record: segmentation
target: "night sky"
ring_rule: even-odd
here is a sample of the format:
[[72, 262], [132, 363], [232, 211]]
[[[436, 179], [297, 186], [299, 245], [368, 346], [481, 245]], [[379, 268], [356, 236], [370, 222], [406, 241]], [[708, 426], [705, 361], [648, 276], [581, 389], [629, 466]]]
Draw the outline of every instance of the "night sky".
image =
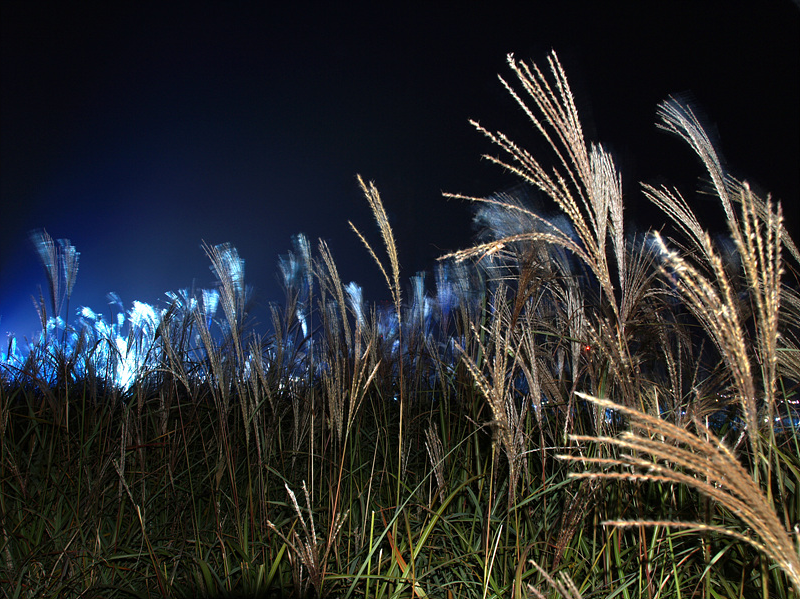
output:
[[483, 195], [512, 186], [515, 180], [479, 157], [494, 148], [467, 123], [470, 118], [505, 132], [547, 162], [553, 158], [496, 78], [498, 73], [510, 78], [506, 53], [543, 64], [550, 49], [557, 50], [574, 90], [588, 140], [602, 142], [614, 152], [623, 175], [627, 214], [641, 229], [659, 225], [661, 219], [645, 203], [636, 181], [673, 183], [692, 199], [710, 226], [719, 226], [723, 214], [714, 201], [694, 194], [704, 173], [686, 144], [654, 128], [656, 105], [670, 94], [687, 94], [703, 109], [731, 173], [782, 200], [789, 224], [800, 222], [800, 8], [790, 0], [763, 2], [501, 2], [424, 4], [375, 2], [369, 9], [353, 3], [283, 3], [267, 10], [265, 3], [185, 4], [169, 7], [127, 2], [126, 8], [81, 4], [2, 3], [0, 230], [0, 340], [8, 330], [25, 337], [38, 330], [30, 296], [45, 282], [27, 233], [43, 227], [55, 238], [70, 238], [82, 255], [70, 312], [85, 304], [108, 314], [106, 292], [115, 291], [129, 307], [132, 301], [160, 302], [166, 291], [214, 284], [201, 244], [233, 243], [246, 261], [246, 280], [254, 286], [259, 305], [281, 300], [277, 263], [296, 233], [327, 239], [344, 280], [361, 282], [370, 301], [388, 299], [375, 266], [346, 222], [351, 219], [376, 246], [380, 240], [355, 175], [376, 181], [395, 229], [405, 278], [433, 266], [436, 256], [468, 245], [472, 236], [469, 204], [442, 199], [442, 191]]

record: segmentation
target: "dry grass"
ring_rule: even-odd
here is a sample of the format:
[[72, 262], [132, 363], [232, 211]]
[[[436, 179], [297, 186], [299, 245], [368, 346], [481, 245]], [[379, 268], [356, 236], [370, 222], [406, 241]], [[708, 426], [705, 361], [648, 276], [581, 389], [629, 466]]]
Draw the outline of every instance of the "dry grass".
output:
[[[728, 177], [692, 109], [672, 99], [660, 108], [661, 127], [686, 139], [704, 163], [730, 226], [733, 252], [714, 242], [679, 191], [644, 185], [644, 193], [674, 221], [675, 238], [625, 234], [621, 178], [608, 152], [585, 139], [565, 74], [554, 54], [547, 73], [508, 57], [516, 84], [502, 83], [555, 152], [554, 169], [504, 136], [476, 125], [503, 153], [490, 159], [518, 174], [534, 191], [473, 198], [483, 235], [476, 244], [438, 263], [433, 295], [418, 275], [403, 294], [397, 243], [376, 186], [357, 179], [382, 236], [383, 252], [355, 230], [387, 283], [392, 306], [369, 305], [356, 284], [342, 284], [332, 250], [298, 235], [279, 265], [286, 301], [271, 307], [271, 330], [263, 336], [250, 329], [243, 261], [229, 244], [205, 248], [217, 279], [216, 289], [170, 293], [171, 304], [161, 315], [130, 312], [127, 336], [96, 317], [80, 329], [53, 322], [39, 299], [47, 339], [22, 363], [11, 362], [0, 371], [0, 551], [2, 596], [209, 596], [278, 591], [376, 599], [404, 597], [584, 597], [790, 596], [798, 590], [798, 555], [790, 527], [800, 519], [798, 430], [783, 427], [800, 377], [800, 293], [785, 280], [797, 271], [797, 252], [782, 223], [780, 209]], [[41, 234], [35, 239], [50, 287], [51, 316], [58, 316], [74, 285], [78, 252]], [[126, 387], [107, 386], [108, 376], [133, 372]], [[543, 198], [560, 212], [548, 214]]]
[[790, 533], [777, 518], [772, 501], [767, 498], [751, 473], [744, 469], [733, 452], [702, 423], [694, 422], [697, 433], [607, 400], [582, 396], [600, 407], [619, 411], [629, 418], [631, 429], [617, 437], [607, 437], [572, 435], [569, 439], [580, 444], [597, 443], [617, 447], [628, 452], [611, 458], [596, 458], [567, 455], [558, 456], [563, 460], [576, 461], [605, 468], [618, 466], [621, 472], [595, 472], [573, 473], [574, 478], [613, 480], [641, 480], [660, 483], [688, 485], [731, 511], [749, 528], [750, 532], [701, 523], [672, 520], [647, 521], [643, 520], [607, 521], [603, 524], [622, 527], [659, 526], [689, 529], [696, 531], [712, 531], [748, 543], [764, 553], [785, 571], [796, 588], [800, 590], [800, 561]]
[[[509, 55], [509, 63], [527, 100], [503, 79], [503, 84], [555, 153], [560, 167], [550, 170], [505, 135], [473, 124], [510, 158], [487, 157], [549, 196], [569, 220], [569, 229], [503, 197], [467, 199], [502, 209], [536, 225], [525, 231], [515, 231], [451, 255], [457, 259], [497, 260], [509, 255], [509, 248], [518, 244], [553, 244], [579, 258], [595, 276], [601, 291], [600, 310], [587, 317], [585, 289], [574, 310], [594, 354], [604, 362], [602, 382], [588, 371], [591, 394], [572, 392], [595, 406], [595, 429], [601, 431], [605, 410], [613, 408], [626, 417], [632, 430], [619, 437], [597, 434], [569, 436], [582, 445], [595, 443], [604, 450], [597, 456], [560, 457], [589, 464], [623, 467], [623, 472], [592, 472], [572, 475], [595, 479], [687, 484], [731, 511], [752, 529], [749, 534], [724, 527], [671, 520], [607, 521], [622, 526], [666, 526], [718, 532], [758, 547], [784, 571], [800, 592], [799, 563], [790, 532], [776, 515], [772, 481], [794, 471], [790, 489], [796, 489], [796, 472], [777, 449], [774, 422], [783, 398], [779, 387], [784, 376], [797, 376], [796, 292], [783, 284], [782, 246], [797, 260], [797, 250], [782, 224], [781, 211], [755, 195], [748, 185], [726, 177], [715, 149], [690, 107], [673, 98], [659, 107], [659, 126], [685, 140], [704, 163], [726, 217], [745, 283], [742, 287], [683, 197], [678, 191], [644, 185], [644, 193], [674, 221], [689, 245], [673, 249], [655, 232], [655, 241], [632, 251], [624, 243], [621, 182], [610, 156], [600, 146], [586, 142], [564, 72], [554, 53], [548, 60], [551, 80], [535, 65], [521, 64]], [[713, 380], [725, 382], [741, 411], [749, 444], [750, 471], [705, 426], [694, 420], [698, 434], [690, 433], [691, 419], [678, 416], [684, 404], [681, 366], [691, 354], [691, 338], [681, 338], [673, 315], [666, 322], [661, 315], [672, 300], [680, 302], [696, 318], [721, 359], [719, 374]], [[524, 451], [512, 435], [514, 412], [506, 398], [508, 357], [520, 354], [508, 331], [497, 326], [501, 319], [497, 311], [489, 335], [498, 348], [484, 373], [468, 355], [464, 359], [492, 410], [500, 439], [511, 464]], [[665, 324], [657, 332], [669, 374], [667, 387], [661, 387], [641, 370], [642, 358], [630, 345], [639, 344], [644, 318]], [[703, 382], [693, 378], [694, 413], [702, 413]], [[674, 406], [675, 424], [665, 421], [661, 412], [665, 402]], [[571, 304], [568, 286], [562, 288], [562, 304]], [[784, 339], [782, 315], [789, 317], [788, 334]], [[782, 298], [792, 303], [788, 313], [781, 308]], [[659, 288], [656, 280], [660, 274], [665, 284]], [[651, 459], [636, 457], [640, 453], [650, 454]]]

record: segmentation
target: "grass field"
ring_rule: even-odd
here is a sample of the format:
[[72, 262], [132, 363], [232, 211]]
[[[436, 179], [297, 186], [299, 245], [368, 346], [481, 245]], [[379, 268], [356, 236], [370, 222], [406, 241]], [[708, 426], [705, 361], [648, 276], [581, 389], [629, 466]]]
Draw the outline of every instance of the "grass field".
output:
[[78, 269], [77, 249], [40, 231], [32, 235], [48, 277], [49, 297], [38, 300], [43, 333], [24, 352], [12, 341], [0, 356], [0, 585], [3, 597], [276, 597], [587, 598], [796, 597], [800, 592], [800, 449], [797, 436], [800, 371], [799, 253], [782, 225], [780, 207], [725, 174], [692, 107], [672, 98], [660, 105], [658, 126], [684, 140], [702, 161], [730, 230], [728, 243], [712, 240], [678, 189], [642, 185], [642, 193], [663, 210], [671, 224], [661, 232], [626, 232], [620, 178], [611, 154], [585, 140], [565, 75], [553, 54], [545, 70], [508, 58], [513, 78], [503, 82], [554, 152], [535, 158], [503, 134], [474, 125], [496, 145], [499, 155], [489, 158], [520, 176], [520, 191], [471, 200], [482, 231], [474, 246], [440, 260], [430, 277], [406, 277], [377, 187], [359, 178], [378, 231], [355, 231], [386, 280], [388, 304], [368, 305], [356, 283], [342, 284], [329, 246], [298, 236], [280, 264], [286, 302], [272, 307], [269, 332], [252, 328], [242, 259], [229, 244], [205, 248], [219, 284], [215, 289], [173, 292], [165, 310], [137, 303], [107, 318], [83, 307], [74, 323], [64, 322]]

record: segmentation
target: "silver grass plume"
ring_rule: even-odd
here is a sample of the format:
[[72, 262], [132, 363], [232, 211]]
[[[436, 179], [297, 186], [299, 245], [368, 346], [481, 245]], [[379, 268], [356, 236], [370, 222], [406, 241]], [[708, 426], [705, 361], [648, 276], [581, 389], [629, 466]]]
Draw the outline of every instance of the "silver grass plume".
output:
[[56, 243], [44, 229], [31, 231], [30, 237], [44, 269], [47, 278], [53, 316], [59, 316], [63, 302], [71, 297], [78, 271], [80, 254], [68, 239], [59, 239]]

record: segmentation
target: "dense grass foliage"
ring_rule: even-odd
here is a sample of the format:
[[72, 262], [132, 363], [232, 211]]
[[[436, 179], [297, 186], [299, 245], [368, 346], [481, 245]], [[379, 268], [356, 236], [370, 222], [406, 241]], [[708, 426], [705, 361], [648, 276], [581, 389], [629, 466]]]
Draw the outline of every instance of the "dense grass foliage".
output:
[[730, 244], [712, 241], [678, 190], [645, 186], [643, 192], [672, 219], [671, 234], [625, 232], [621, 181], [612, 158], [600, 145], [586, 143], [565, 75], [553, 54], [549, 72], [508, 59], [517, 82], [504, 84], [554, 150], [556, 167], [545, 166], [504, 135], [480, 128], [503, 152], [493, 160], [517, 173], [525, 184], [518, 192], [473, 199], [481, 232], [473, 247], [441, 260], [430, 283], [419, 273], [406, 284], [391, 227], [376, 187], [358, 179], [378, 224], [381, 247], [356, 231], [386, 280], [390, 304], [367, 305], [357, 284], [342, 284], [330, 249], [299, 236], [280, 264], [286, 302], [272, 307], [268, 335], [250, 326], [243, 262], [231, 246], [206, 247], [218, 288], [170, 293], [168, 308], [118, 307], [111, 321], [83, 307], [75, 323], [64, 322], [79, 263], [75, 247], [37, 231], [33, 238], [48, 277], [49, 299], [39, 298], [42, 335], [24, 352], [12, 342], [0, 358], [0, 586], [4, 597], [474, 597], [791, 597], [800, 591], [797, 524], [800, 514], [797, 385], [800, 380], [800, 301], [795, 278], [800, 257], [772, 202], [726, 176], [691, 107], [673, 99], [659, 107], [659, 126], [684, 138], [703, 161], [730, 228]]

